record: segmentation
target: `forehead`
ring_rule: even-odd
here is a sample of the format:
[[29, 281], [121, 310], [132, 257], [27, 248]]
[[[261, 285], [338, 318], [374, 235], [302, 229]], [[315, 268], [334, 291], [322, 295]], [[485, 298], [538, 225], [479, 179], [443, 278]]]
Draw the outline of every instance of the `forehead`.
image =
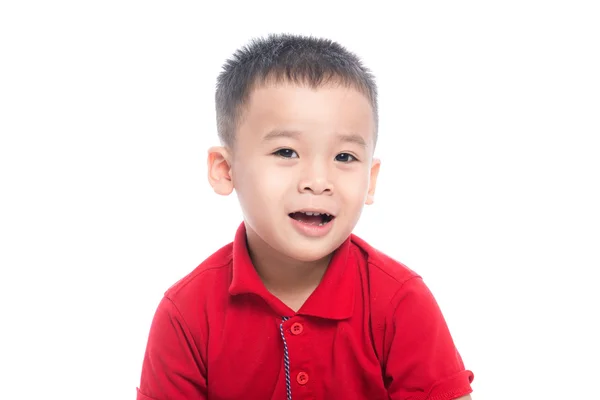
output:
[[352, 133], [362, 135], [366, 142], [373, 143], [375, 132], [375, 122], [374, 113], [369, 99], [360, 91], [352, 87], [334, 84], [330, 84], [315, 88], [309, 86], [290, 83], [280, 83], [256, 86], [251, 92], [243, 109], [238, 131], [239, 138], [250, 139], [259, 139], [270, 132], [283, 130], [323, 135]]

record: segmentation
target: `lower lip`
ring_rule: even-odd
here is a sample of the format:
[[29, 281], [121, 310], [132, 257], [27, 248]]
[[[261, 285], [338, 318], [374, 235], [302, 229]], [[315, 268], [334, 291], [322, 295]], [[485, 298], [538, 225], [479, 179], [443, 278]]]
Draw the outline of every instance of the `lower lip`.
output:
[[322, 225], [323, 226], [307, 224], [289, 217], [292, 222], [293, 226], [302, 234], [306, 236], [315, 237], [320, 237], [324, 236], [331, 230], [333, 225], [334, 219], [333, 219], [326, 224]]

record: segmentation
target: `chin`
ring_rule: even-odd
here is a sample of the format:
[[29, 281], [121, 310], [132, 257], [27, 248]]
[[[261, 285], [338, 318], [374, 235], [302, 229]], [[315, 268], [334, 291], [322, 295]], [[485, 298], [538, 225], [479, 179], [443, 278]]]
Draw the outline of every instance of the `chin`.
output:
[[[261, 241], [273, 250], [290, 259], [305, 263], [309, 263], [319, 261], [329, 257], [346, 240], [350, 233], [345, 234], [346, 229], [339, 229], [342, 227], [333, 225], [328, 233], [318, 233], [317, 237], [304, 235], [297, 230], [292, 228], [286, 229], [278, 229], [273, 226], [265, 225], [259, 226], [256, 229], [250, 228]], [[332, 224], [335, 224], [340, 222], [336, 221]], [[267, 232], [271, 234], [260, 234]]]
[[335, 249], [330, 250], [310, 249], [305, 249], [290, 249], [287, 253], [288, 257], [298, 261], [307, 263], [314, 262], [321, 260], [329, 256]]
[[345, 238], [338, 240], [323, 240], [323, 239], [315, 241], [307, 240], [297, 240], [293, 241], [282, 249], [287, 256], [295, 260], [302, 262], [313, 262], [321, 260], [331, 255], [343, 242]]

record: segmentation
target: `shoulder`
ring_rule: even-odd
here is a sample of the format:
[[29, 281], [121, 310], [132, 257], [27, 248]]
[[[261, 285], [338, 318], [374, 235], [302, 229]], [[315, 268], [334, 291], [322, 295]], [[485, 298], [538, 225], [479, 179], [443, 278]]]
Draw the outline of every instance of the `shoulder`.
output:
[[214, 299], [218, 299], [227, 295], [229, 285], [231, 281], [231, 267], [233, 255], [233, 244], [229, 243], [211, 255], [193, 270], [175, 283], [165, 291], [164, 296], [172, 302], [181, 312], [191, 307], [195, 308], [203, 304], [203, 300]]
[[355, 256], [362, 265], [359, 269], [361, 276], [363, 296], [367, 298], [372, 318], [384, 325], [390, 323], [399, 315], [414, 315], [419, 314], [428, 316], [435, 319], [442, 318], [438, 305], [433, 295], [421, 276], [416, 272], [401, 262], [376, 249], [360, 238], [353, 234], [352, 239]]
[[378, 250], [356, 235], [352, 235], [351, 239], [356, 256], [361, 259], [368, 275], [370, 289], [380, 293], [385, 293], [390, 299], [409, 282], [416, 280], [421, 280], [421, 276], [416, 272], [401, 262]]

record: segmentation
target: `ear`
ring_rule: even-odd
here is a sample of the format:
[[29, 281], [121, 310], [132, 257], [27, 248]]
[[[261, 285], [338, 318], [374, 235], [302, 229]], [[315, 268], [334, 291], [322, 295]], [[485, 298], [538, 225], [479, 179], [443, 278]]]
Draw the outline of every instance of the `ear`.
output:
[[365, 204], [369, 205], [373, 204], [374, 200], [374, 195], [378, 176], [380, 168], [381, 162], [379, 159], [373, 159], [371, 167], [370, 174], [369, 187]]
[[227, 148], [220, 146], [212, 147], [208, 150], [207, 167], [208, 165], [208, 180], [213, 189], [217, 194], [226, 196], [232, 193], [233, 189], [233, 183], [231, 174], [230, 153]]

